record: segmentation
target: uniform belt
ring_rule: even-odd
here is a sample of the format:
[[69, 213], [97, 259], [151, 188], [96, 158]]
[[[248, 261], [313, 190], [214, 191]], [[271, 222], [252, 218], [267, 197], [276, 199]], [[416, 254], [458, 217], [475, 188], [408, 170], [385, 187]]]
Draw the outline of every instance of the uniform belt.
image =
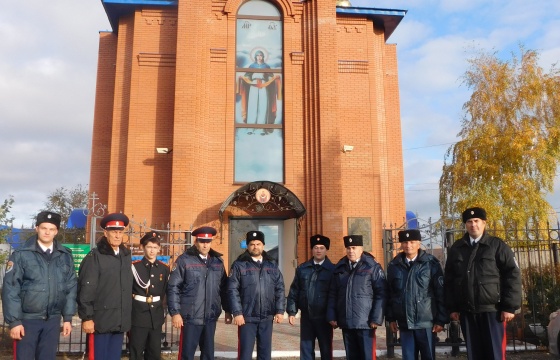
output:
[[141, 302], [152, 303], [160, 301], [160, 296], [147, 296], [149, 297], [138, 295], [133, 295], [133, 298], [136, 300]]

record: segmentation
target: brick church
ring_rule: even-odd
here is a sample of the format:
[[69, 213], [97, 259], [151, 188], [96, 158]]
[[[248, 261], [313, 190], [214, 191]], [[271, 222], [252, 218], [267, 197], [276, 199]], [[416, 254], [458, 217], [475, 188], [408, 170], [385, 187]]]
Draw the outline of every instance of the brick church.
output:
[[344, 254], [343, 235], [364, 234], [365, 249], [382, 260], [382, 229], [384, 224], [403, 224], [405, 216], [404, 185], [396, 45], [386, 42], [407, 11], [401, 10], [355, 7], [348, 2], [329, 0], [195, 0], [101, 0], [113, 30], [100, 33], [92, 153], [90, 187], [111, 212], [119, 211], [149, 224], [173, 224], [187, 230], [205, 225], [214, 226], [219, 231], [212, 247], [223, 254], [227, 267], [243, 250], [244, 234], [258, 228], [266, 234], [266, 250], [277, 257], [287, 282], [291, 281], [295, 266], [311, 257], [308, 240], [311, 235], [321, 233], [331, 238], [330, 258], [335, 262]]

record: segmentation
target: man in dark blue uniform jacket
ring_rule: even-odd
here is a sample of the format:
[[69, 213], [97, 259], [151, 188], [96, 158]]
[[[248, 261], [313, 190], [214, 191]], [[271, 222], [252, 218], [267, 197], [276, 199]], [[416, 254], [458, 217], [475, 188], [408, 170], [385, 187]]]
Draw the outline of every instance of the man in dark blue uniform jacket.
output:
[[295, 325], [295, 317], [299, 308], [301, 312], [300, 339], [300, 359], [305, 360], [315, 359], [315, 338], [318, 342], [322, 360], [332, 360], [332, 351], [333, 329], [326, 320], [326, 313], [329, 288], [334, 266], [326, 255], [330, 245], [330, 238], [318, 234], [310, 237], [310, 243], [313, 257], [296, 268], [295, 276], [291, 285], [287, 301], [287, 310], [290, 325]]
[[55, 360], [59, 338], [61, 317], [63, 321], [63, 335], [68, 336], [72, 330], [72, 317], [76, 311], [76, 301], [77, 283], [71, 251], [54, 240], [59, 228], [61, 219], [60, 214], [45, 211], [38, 214], [36, 222], [36, 229], [37, 235], [31, 238], [11, 255], [7, 265], [2, 291], [2, 301], [4, 318], [10, 329], [10, 337], [16, 341], [16, 359], [21, 360]]
[[372, 255], [363, 251], [363, 239], [361, 235], [344, 236], [344, 243], [347, 255], [336, 264], [331, 282], [327, 312], [327, 319], [333, 327], [340, 327], [342, 330], [347, 359], [358, 360], [371, 360], [376, 358], [375, 328], [382, 325], [387, 297], [387, 282], [382, 268]]
[[420, 249], [421, 243], [421, 235], [419, 230], [413, 229], [409, 230], [399, 231], [398, 235], [402, 251], [388, 264], [387, 275], [390, 295], [386, 314], [386, 318], [393, 333], [400, 331], [400, 338], [403, 360], [416, 360], [419, 352], [423, 360], [435, 360], [435, 354], [436, 334], [443, 330], [443, 326], [449, 322], [447, 313], [444, 304], [443, 271], [438, 259]]
[[259, 231], [251, 231], [246, 234], [247, 251], [240, 255], [232, 264], [228, 284], [228, 296], [231, 303], [231, 311], [234, 317], [234, 324], [238, 326], [238, 360], [251, 360], [255, 339], [257, 343], [257, 360], [271, 360], [273, 322], [282, 323], [285, 310], [285, 289], [282, 275], [274, 259], [269, 256], [264, 250], [265, 239], [263, 233]]
[[505, 360], [505, 325], [515, 317], [515, 311], [521, 307], [521, 273], [511, 248], [499, 238], [486, 233], [486, 211], [478, 206], [464, 210], [461, 216], [467, 231], [462, 238], [454, 243], [449, 251], [445, 267], [444, 284], [446, 306], [452, 321], [459, 321], [466, 341], [468, 360]]
[[169, 312], [172, 317], [173, 326], [178, 329], [182, 329], [181, 359], [188, 360], [193, 360], [197, 346], [201, 349], [200, 360], [214, 360], [214, 339], [217, 321], [224, 308], [226, 312], [226, 323], [231, 323], [231, 317], [227, 308], [226, 292], [227, 278], [221, 254], [211, 248], [211, 243], [217, 232], [213, 227], [202, 227], [193, 231], [191, 235], [196, 238], [194, 246], [191, 247], [176, 260], [171, 273], [167, 291]]
[[132, 312], [132, 324], [130, 332], [130, 360], [141, 360], [145, 359], [156, 360], [161, 359], [161, 350], [162, 328], [165, 319], [164, 308], [164, 300], [170, 271], [168, 265], [156, 259], [161, 247], [161, 237], [156, 231], [149, 231], [140, 239], [140, 245], [144, 252], [143, 259], [132, 262], [132, 271], [134, 276]]

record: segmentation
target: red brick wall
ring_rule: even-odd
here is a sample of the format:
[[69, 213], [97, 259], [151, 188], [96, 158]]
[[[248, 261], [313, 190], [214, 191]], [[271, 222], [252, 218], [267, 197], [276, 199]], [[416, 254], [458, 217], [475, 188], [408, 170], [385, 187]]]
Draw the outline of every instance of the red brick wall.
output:
[[[220, 228], [218, 210], [225, 199], [243, 184], [233, 184], [235, 60], [235, 14], [241, 1], [179, 2], [177, 11], [152, 8], [138, 9], [134, 14], [121, 18], [117, 35], [105, 34], [101, 36], [92, 156], [91, 190], [98, 192], [111, 211], [122, 211], [150, 224], [172, 223], [186, 229], [207, 224]], [[299, 262], [309, 259], [308, 237], [321, 232], [332, 239], [330, 256], [334, 261], [344, 255], [342, 238], [348, 231], [348, 217], [371, 217], [373, 239], [372, 254], [382, 259], [381, 230], [383, 224], [402, 223], [405, 215], [396, 46], [384, 44], [384, 33], [365, 18], [337, 16], [331, 0], [319, 0], [302, 3], [278, 2], [284, 14], [284, 88], [285, 186], [298, 196], [307, 209], [298, 240]], [[224, 243], [215, 242], [218, 251], [227, 254], [227, 217], [220, 236]], [[155, 147], [172, 148], [172, 154], [156, 154]], [[342, 153], [342, 145], [354, 145], [353, 152]]]

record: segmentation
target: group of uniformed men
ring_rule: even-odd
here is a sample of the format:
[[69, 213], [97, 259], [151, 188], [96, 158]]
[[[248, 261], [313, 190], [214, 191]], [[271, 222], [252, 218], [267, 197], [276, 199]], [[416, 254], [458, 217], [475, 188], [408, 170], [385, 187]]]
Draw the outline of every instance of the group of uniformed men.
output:
[[140, 241], [145, 257], [132, 263], [130, 252], [122, 243], [125, 228], [130, 220], [123, 214], [113, 212], [100, 221], [105, 233], [82, 262], [76, 279], [70, 251], [55, 240], [61, 217], [53, 212], [41, 212], [37, 217], [36, 234], [10, 256], [2, 291], [4, 316], [16, 345], [17, 359], [55, 359], [61, 319], [63, 335], [68, 336], [72, 329], [71, 320], [77, 308], [84, 332], [91, 335], [90, 358], [107, 360], [120, 359], [124, 333], [129, 332], [130, 359], [160, 359], [162, 327], [165, 318], [164, 297], [174, 327], [181, 330], [179, 358], [193, 360], [196, 349], [200, 348], [200, 359], [214, 359], [214, 339], [217, 320], [224, 310], [226, 323], [238, 325], [238, 359], [250, 360], [256, 343], [257, 360], [270, 360], [273, 323], [282, 323], [286, 311], [291, 325], [295, 325], [295, 315], [300, 312], [300, 355], [303, 360], [315, 359], [315, 343], [317, 339], [322, 360], [333, 359], [333, 329], [341, 328], [347, 359], [376, 359], [375, 331], [385, 316], [393, 333], [400, 332], [403, 359], [435, 359], [435, 336], [450, 319], [459, 321], [466, 338], [469, 359], [505, 359], [505, 322], [510, 321], [520, 305], [520, 273], [510, 248], [502, 240], [485, 233], [486, 213], [483, 208], [468, 208], [462, 215], [468, 233], [450, 249], [445, 278], [440, 263], [435, 257], [420, 249], [421, 236], [419, 230], [405, 230], [398, 233], [402, 251], [389, 264], [386, 277], [381, 265], [364, 249], [362, 235], [344, 236], [346, 255], [334, 265], [327, 256], [331, 239], [320, 234], [310, 237], [311, 259], [298, 266], [286, 302], [283, 278], [276, 261], [264, 250], [265, 236], [260, 230], [246, 233], [247, 250], [234, 261], [227, 277], [221, 254], [210, 247], [217, 230], [203, 226], [191, 232], [196, 242], [174, 261], [173, 270], [157, 259], [160, 248], [160, 235], [154, 231], [147, 232]]

